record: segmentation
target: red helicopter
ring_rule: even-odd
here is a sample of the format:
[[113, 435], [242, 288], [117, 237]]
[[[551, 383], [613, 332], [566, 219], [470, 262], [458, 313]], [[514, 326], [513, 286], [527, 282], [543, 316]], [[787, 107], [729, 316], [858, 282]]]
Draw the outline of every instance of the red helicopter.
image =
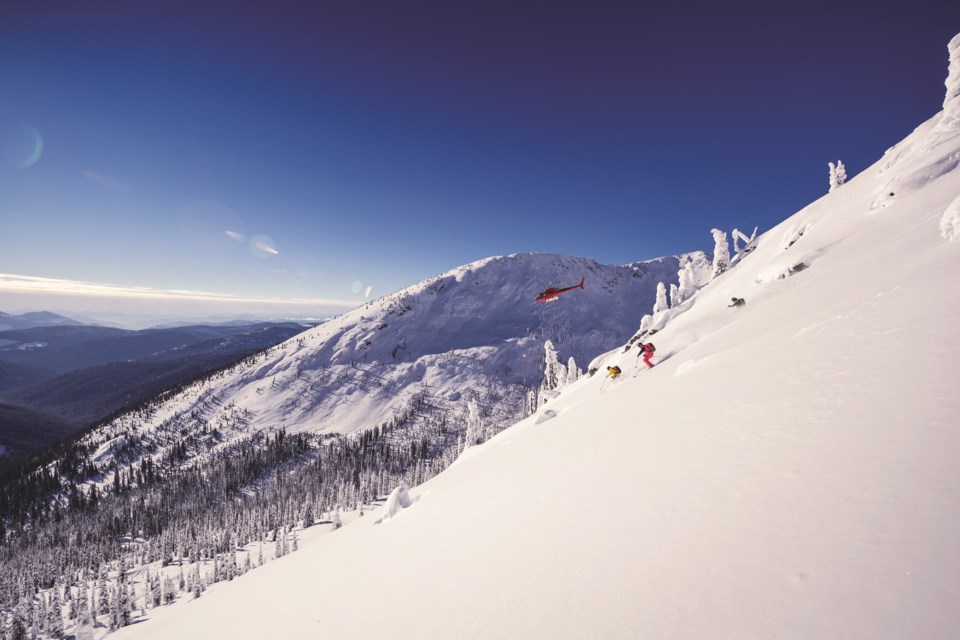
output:
[[536, 296], [535, 302], [542, 303], [551, 302], [557, 300], [558, 296], [563, 293], [579, 288], [584, 290], [584, 285], [585, 277], [581, 277], [581, 282], [577, 285], [559, 289], [554, 287], [549, 287]]

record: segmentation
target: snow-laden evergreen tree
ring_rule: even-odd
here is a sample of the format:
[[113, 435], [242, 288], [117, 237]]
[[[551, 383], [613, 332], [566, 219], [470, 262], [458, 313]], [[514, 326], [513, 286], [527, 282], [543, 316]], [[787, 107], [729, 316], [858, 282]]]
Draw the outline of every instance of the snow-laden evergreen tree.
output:
[[73, 595], [73, 591], [69, 584], [63, 589], [63, 602], [64, 606], [68, 606], [75, 611], [75, 607]]
[[582, 371], [578, 368], [573, 355], [568, 359], [567, 368], [567, 377], [566, 375], [567, 384], [577, 381], [582, 375]]
[[944, 83], [946, 88], [941, 118], [936, 127], [941, 130], [948, 130], [960, 127], [960, 32], [951, 39], [948, 45], [949, 62], [948, 67], [948, 75]]
[[195, 564], [193, 573], [191, 579], [194, 598], [199, 598], [204, 589], [200, 573], [200, 561], [198, 560]]
[[90, 609], [87, 591], [84, 581], [79, 584], [77, 596], [74, 598], [75, 606], [75, 614], [74, 619], [81, 623], [90, 616]]
[[136, 583], [130, 580], [128, 589], [131, 614], [138, 608], [138, 603], [142, 615], [145, 616], [148, 605], [149, 592], [146, 584], [144, 586], [142, 599], [138, 598]]
[[113, 631], [119, 629], [122, 625], [121, 604], [121, 600], [126, 598], [120, 596], [121, 586], [119, 583], [114, 586], [112, 595], [110, 599], [109, 622], [109, 628]]
[[159, 607], [162, 602], [162, 592], [160, 575], [158, 574], [151, 576], [148, 568], [147, 581], [150, 596], [148, 599], [152, 607]]
[[653, 325], [653, 316], [647, 314], [642, 317], [639, 329], [637, 334], [643, 335], [649, 332]]
[[729, 247], [726, 232], [715, 228], [711, 230], [715, 243], [713, 259], [713, 266], [712, 275], [714, 278], [726, 271], [730, 263]]
[[332, 518], [332, 529], [334, 530], [338, 529], [343, 526], [342, 520], [340, 515], [339, 506], [338, 506], [335, 511]]
[[682, 268], [678, 272], [678, 277], [679, 283], [677, 301], [673, 306], [676, 306], [690, 298], [696, 288], [694, 280], [694, 276], [692, 262], [688, 260]]
[[464, 449], [479, 443], [480, 433], [480, 424], [479, 409], [476, 400], [472, 398], [467, 401], [467, 421], [464, 439]]
[[538, 392], [536, 389], [529, 389], [526, 394], [525, 399], [524, 417], [531, 415], [536, 412], [539, 405]]
[[58, 639], [63, 637], [64, 631], [62, 612], [63, 607], [59, 585], [53, 584], [50, 606], [48, 613], [47, 629], [47, 633], [53, 637]]
[[9, 626], [7, 630], [7, 636], [8, 640], [26, 640], [28, 636], [28, 623], [25, 608], [21, 603], [14, 607]]
[[838, 160], [835, 166], [831, 161], [829, 164], [829, 192], [833, 192], [845, 183], [846, 177], [846, 172], [842, 161]]
[[122, 626], [128, 625], [136, 604], [136, 596], [133, 590], [133, 584], [125, 579], [119, 585], [118, 591], [121, 599], [121, 620]]
[[544, 391], [549, 391], [562, 387], [566, 380], [566, 370], [560, 362], [552, 341], [546, 340], [544, 345], [545, 355], [545, 363], [544, 376], [541, 388]]
[[667, 300], [667, 291], [664, 282], [658, 282], [656, 293], [656, 298], [653, 310], [653, 315], [667, 311], [669, 307]]
[[676, 307], [681, 303], [679, 292], [679, 287], [675, 284], [671, 283], [670, 288], [670, 297], [671, 309]]
[[68, 585], [64, 592], [64, 599], [67, 604], [68, 611], [67, 614], [67, 619], [71, 621], [77, 621], [79, 614], [77, 599], [70, 597], [72, 590]]
[[35, 640], [38, 636], [41, 630], [40, 621], [43, 619], [39, 616], [38, 603], [35, 597], [30, 597], [28, 601], [26, 610], [27, 616], [28, 637], [31, 640]]
[[42, 636], [45, 632], [48, 619], [48, 610], [46, 598], [42, 592], [37, 594], [35, 600], [31, 628], [32, 634]]
[[107, 582], [107, 572], [105, 567], [101, 567], [98, 577], [97, 588], [99, 596], [96, 614], [103, 615], [108, 615], [110, 612], [110, 603]]
[[163, 592], [163, 601], [168, 604], [172, 603], [176, 596], [174, 585], [171, 578], [168, 574], [164, 579]]

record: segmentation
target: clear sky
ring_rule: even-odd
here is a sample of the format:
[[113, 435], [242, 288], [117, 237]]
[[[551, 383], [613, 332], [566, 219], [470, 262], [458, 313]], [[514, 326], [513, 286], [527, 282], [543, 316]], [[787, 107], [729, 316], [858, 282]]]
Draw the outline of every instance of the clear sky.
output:
[[332, 313], [481, 257], [529, 251], [560, 252], [619, 263], [712, 247], [711, 227], [765, 230], [827, 191], [827, 161], [842, 159], [853, 176], [941, 107], [947, 63], [946, 43], [960, 28], [960, 1], [877, 3], [861, 9], [841, 3], [714, 3], [578, 2], [428, 2], [383, 1], [275, 2], [15, 2], [0, 4], [0, 275], [0, 311], [58, 307], [52, 292], [67, 290], [91, 312], [144, 312], [147, 298], [170, 314], [200, 312], [199, 299], [224, 312]]

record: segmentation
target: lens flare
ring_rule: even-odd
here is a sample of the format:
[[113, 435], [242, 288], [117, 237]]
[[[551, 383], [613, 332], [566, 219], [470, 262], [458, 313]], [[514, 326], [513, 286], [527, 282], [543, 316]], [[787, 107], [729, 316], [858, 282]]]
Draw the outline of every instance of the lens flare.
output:
[[364, 297], [368, 298], [371, 296], [372, 290], [372, 286], [368, 286], [365, 291], [364, 293]]
[[254, 255], [262, 257], [267, 257], [280, 254], [276, 248], [275, 243], [270, 237], [263, 235], [258, 235], [251, 238], [249, 242], [249, 248]]
[[226, 235], [232, 239], [239, 242], [246, 242], [246, 236], [239, 232], [232, 230], [227, 229], [225, 232]]
[[351, 289], [352, 293], [356, 294], [360, 293], [363, 287], [362, 283], [359, 281], [354, 281], [351, 285]]
[[5, 163], [14, 168], [25, 169], [31, 167], [39, 161], [43, 151], [43, 139], [39, 132], [34, 128], [28, 125], [19, 125], [10, 129], [0, 132], [0, 143], [2, 147]]
[[190, 202], [179, 208], [177, 212], [177, 224], [183, 237], [194, 247], [208, 251], [215, 247], [224, 245], [223, 241], [225, 229], [239, 229], [243, 228], [242, 222], [237, 214], [228, 207], [215, 201], [196, 200]]

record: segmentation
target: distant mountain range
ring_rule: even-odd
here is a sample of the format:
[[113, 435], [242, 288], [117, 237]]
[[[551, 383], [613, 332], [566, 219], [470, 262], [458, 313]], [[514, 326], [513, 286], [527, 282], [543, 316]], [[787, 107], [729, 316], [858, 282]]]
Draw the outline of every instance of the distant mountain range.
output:
[[83, 325], [57, 314], [39, 312], [16, 316], [3, 314], [2, 319], [6, 324], [34, 324], [30, 327], [0, 331], [0, 436], [0, 443], [8, 452], [31, 453], [126, 407], [199, 375], [228, 365], [265, 348], [282, 342], [308, 328], [296, 323], [259, 323], [246, 325], [192, 326], [134, 331], [107, 327]]
[[40, 311], [38, 312], [31, 312], [15, 315], [0, 312], [0, 331], [34, 328], [40, 327], [73, 325], [74, 326], [84, 324], [76, 320], [54, 313], [46, 311]]

